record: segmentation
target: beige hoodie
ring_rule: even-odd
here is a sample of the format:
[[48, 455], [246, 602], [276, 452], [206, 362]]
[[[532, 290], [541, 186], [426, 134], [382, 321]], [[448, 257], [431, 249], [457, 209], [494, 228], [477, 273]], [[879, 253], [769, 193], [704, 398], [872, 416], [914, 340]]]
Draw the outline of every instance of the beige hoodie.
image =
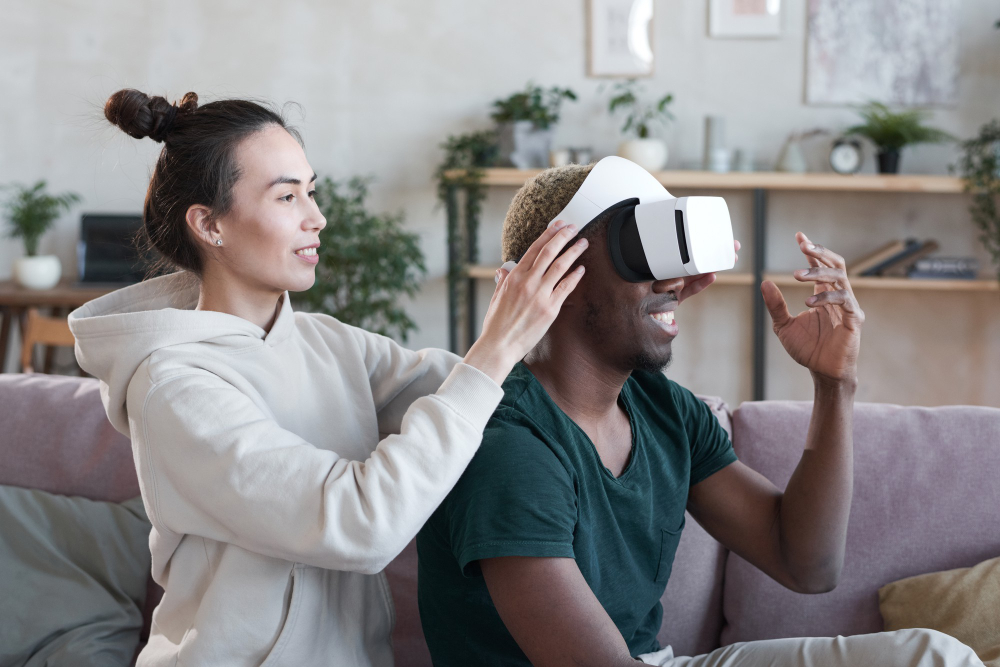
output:
[[486, 423], [502, 396], [501, 388], [484, 374], [442, 350], [407, 351], [389, 339], [347, 326], [328, 316], [293, 312], [286, 293], [270, 332], [234, 315], [195, 310], [199, 287], [189, 274], [172, 274], [122, 289], [84, 305], [69, 316], [80, 366], [101, 380], [102, 398], [112, 424], [131, 439], [143, 501], [153, 527], [149, 538], [154, 578], [166, 591], [154, 614], [151, 638], [137, 665], [338, 665], [393, 665], [390, 635], [395, 613], [382, 569], [406, 546], [455, 483], [477, 449]]

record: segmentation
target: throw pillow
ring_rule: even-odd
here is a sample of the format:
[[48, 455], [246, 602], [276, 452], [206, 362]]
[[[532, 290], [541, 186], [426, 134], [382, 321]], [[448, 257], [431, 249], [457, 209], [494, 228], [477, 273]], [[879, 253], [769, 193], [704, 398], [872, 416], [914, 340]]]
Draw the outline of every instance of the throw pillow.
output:
[[139, 641], [143, 606], [150, 569], [148, 542], [150, 527], [139, 497], [120, 504], [50, 494], [42, 491], [0, 485], [0, 619], [0, 665], [33, 667], [130, 665]]
[[886, 631], [910, 628], [926, 628], [940, 631], [958, 639], [973, 649], [984, 663], [990, 667], [1000, 667], [1000, 561], [999, 556], [969, 568], [963, 568], [911, 577], [888, 584], [879, 589], [879, 606]]

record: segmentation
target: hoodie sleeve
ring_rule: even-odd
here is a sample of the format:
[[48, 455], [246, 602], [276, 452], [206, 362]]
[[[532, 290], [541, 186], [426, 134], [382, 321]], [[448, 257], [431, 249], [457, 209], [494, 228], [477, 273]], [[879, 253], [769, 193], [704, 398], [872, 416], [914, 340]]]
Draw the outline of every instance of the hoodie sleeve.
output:
[[400, 421], [399, 432], [382, 440], [366, 461], [353, 461], [316, 447], [276, 423], [247, 396], [211, 372], [195, 371], [160, 381], [149, 388], [132, 431], [139, 472], [156, 526], [176, 534], [199, 535], [274, 557], [330, 569], [374, 573], [381, 571], [409, 542], [455, 484], [480, 444], [485, 425], [502, 396], [502, 389], [477, 369], [458, 363], [435, 393], [415, 399]]
[[422, 396], [435, 393], [456, 366], [463, 360], [453, 353], [441, 349], [431, 348], [415, 351], [403, 347], [390, 338], [353, 327], [347, 327], [358, 343], [367, 369], [378, 420], [379, 431], [382, 436], [400, 432], [404, 415], [412, 403]]

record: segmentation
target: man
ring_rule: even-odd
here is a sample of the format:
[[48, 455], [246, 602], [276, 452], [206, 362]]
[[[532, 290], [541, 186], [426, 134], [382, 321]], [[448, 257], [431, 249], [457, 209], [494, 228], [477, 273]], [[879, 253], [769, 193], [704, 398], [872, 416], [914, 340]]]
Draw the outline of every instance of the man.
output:
[[[613, 666], [634, 664], [637, 657], [652, 664], [696, 666], [778, 664], [842, 665], [919, 664], [949, 656], [953, 664], [980, 664], [970, 649], [943, 634], [922, 630], [856, 637], [766, 641], [734, 645], [697, 658], [676, 658], [656, 641], [662, 615], [661, 601], [687, 511], [721, 543], [793, 591], [808, 593], [828, 592], [837, 584], [843, 562], [852, 491], [852, 415], [863, 313], [851, 289], [841, 256], [795, 235], [812, 269], [795, 271], [796, 279], [816, 285], [808, 310], [792, 318], [777, 286], [766, 280], [761, 287], [778, 338], [792, 358], [809, 369], [815, 384], [815, 404], [802, 458], [784, 493], [736, 459], [727, 435], [704, 403], [663, 375], [678, 328], [673, 316], [679, 303], [714, 281], [714, 275], [634, 283], [619, 277], [608, 253], [605, 219], [597, 219], [581, 232], [591, 243], [580, 260], [586, 272], [545, 337], [504, 382], [505, 396], [486, 429], [480, 450], [454, 490], [419, 533], [419, 599], [423, 628], [436, 666], [464, 665]], [[517, 260], [577, 191], [592, 167], [573, 166], [548, 170], [524, 185], [512, 203], [503, 227], [503, 260]], [[502, 274], [498, 289], [524, 274]]]

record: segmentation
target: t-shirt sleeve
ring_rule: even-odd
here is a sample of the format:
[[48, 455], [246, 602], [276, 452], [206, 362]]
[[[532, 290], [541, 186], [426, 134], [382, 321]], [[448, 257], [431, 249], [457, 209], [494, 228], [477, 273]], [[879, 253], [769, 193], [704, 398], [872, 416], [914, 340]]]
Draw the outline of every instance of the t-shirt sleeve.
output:
[[513, 556], [540, 557], [574, 557], [573, 536], [577, 518], [576, 494], [571, 476], [550, 448], [526, 425], [504, 420], [502, 408], [487, 426], [480, 449], [447, 500], [445, 508], [453, 553], [465, 576], [479, 576], [479, 559]]
[[691, 461], [690, 486], [695, 485], [737, 460], [731, 441], [727, 433], [706, 403], [694, 395], [691, 391], [673, 383], [673, 389], [682, 407], [682, 411], [690, 445]]

